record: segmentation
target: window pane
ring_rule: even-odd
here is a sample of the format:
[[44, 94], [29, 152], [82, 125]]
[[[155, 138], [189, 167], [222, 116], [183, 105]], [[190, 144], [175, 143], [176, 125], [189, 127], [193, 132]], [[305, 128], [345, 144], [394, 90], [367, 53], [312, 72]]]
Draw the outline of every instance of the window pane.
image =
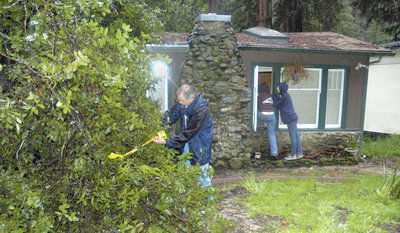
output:
[[165, 94], [167, 91], [165, 87], [165, 81], [167, 80], [162, 77], [159, 77], [159, 81], [154, 85], [155, 89], [151, 91], [149, 91], [149, 94], [152, 99], [152, 100], [157, 101], [160, 106], [161, 106], [162, 110], [165, 110], [164, 107], [166, 101], [165, 96]]
[[167, 64], [164, 63], [159, 61], [157, 61], [153, 63], [153, 71], [154, 77], [159, 80], [154, 84], [154, 90], [152, 90], [148, 91], [148, 95], [150, 96], [152, 100], [157, 101], [158, 103], [161, 107], [161, 111], [166, 111], [168, 107], [168, 101], [167, 97], [168, 89], [167, 91], [168, 72], [168, 68]]
[[[298, 128], [317, 128], [318, 126], [319, 96], [320, 98], [320, 84], [322, 69], [308, 69], [308, 78], [299, 82], [295, 85], [289, 83], [289, 88], [288, 93], [290, 94], [293, 104], [295, 110], [299, 118], [298, 121]], [[280, 125], [283, 126], [281, 119], [280, 121]]]
[[342, 105], [342, 101], [344, 74], [344, 70], [333, 70], [328, 70], [328, 81], [327, 94], [326, 117], [326, 127], [340, 127], [341, 121]]
[[318, 97], [319, 93], [317, 89], [317, 91], [303, 90], [289, 90], [288, 94], [289, 93], [292, 99], [293, 104], [295, 110], [299, 117], [298, 124], [317, 124], [316, 120], [317, 110], [316, 106], [318, 105]]
[[308, 69], [308, 78], [302, 80], [296, 84], [295, 85], [291, 85], [291, 89], [305, 88], [309, 88], [318, 89], [319, 87], [319, 76], [320, 74], [318, 70], [312, 70]]

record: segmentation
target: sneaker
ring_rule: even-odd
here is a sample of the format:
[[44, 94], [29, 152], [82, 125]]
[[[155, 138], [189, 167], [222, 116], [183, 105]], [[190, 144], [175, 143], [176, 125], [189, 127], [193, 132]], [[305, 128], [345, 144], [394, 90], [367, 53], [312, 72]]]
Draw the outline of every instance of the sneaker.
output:
[[278, 155], [276, 153], [272, 153], [274, 154], [271, 154], [272, 159], [274, 160], [278, 160]]
[[288, 155], [283, 159], [288, 160], [296, 160], [297, 158], [297, 156], [296, 155], [292, 155], [290, 154]]
[[296, 154], [296, 159], [300, 159], [304, 157], [303, 154], [298, 154], [297, 156]]

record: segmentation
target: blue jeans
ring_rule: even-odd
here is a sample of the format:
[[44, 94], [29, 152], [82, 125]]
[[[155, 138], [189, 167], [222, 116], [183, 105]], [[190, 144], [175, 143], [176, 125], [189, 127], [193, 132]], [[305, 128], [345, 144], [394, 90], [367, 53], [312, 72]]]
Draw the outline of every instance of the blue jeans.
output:
[[[199, 183], [197, 184], [202, 184], [203, 187], [206, 188], [210, 186], [211, 186], [211, 179], [208, 175], [209, 163], [207, 163], [205, 164], [200, 166], [202, 173], [199, 177]], [[185, 154], [189, 153], [189, 147], [187, 142], [184, 147], [184, 154]], [[190, 161], [191, 160], [186, 160], [184, 165], [191, 166]]]
[[[198, 181], [199, 186], [201, 183], [202, 187], [206, 188], [211, 186], [211, 179], [209, 175], [208, 176], [209, 163], [207, 163], [205, 164], [200, 166], [202, 173], [199, 177], [199, 183]], [[191, 161], [187, 160], [185, 161], [185, 165], [190, 166], [191, 166], [190, 162]]]
[[258, 121], [257, 125], [258, 127], [256, 128], [260, 128], [266, 124], [267, 125], [269, 141], [270, 146], [270, 150], [271, 154], [277, 154], [278, 152], [277, 140], [276, 138], [275, 131], [275, 127], [276, 121], [275, 114], [271, 114], [265, 115], [258, 111], [257, 116]]
[[287, 124], [287, 125], [291, 142], [291, 154], [293, 155], [297, 155], [302, 154], [302, 142], [298, 132], [297, 125], [297, 121], [294, 121]]

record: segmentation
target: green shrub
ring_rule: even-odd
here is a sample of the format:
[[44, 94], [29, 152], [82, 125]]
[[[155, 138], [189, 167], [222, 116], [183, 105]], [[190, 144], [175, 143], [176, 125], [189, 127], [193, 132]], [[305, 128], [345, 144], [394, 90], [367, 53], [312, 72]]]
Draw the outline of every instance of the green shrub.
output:
[[[164, 231], [199, 231], [207, 227], [212, 228], [213, 211], [203, 217], [200, 212], [205, 206], [205, 199], [213, 193], [212, 189], [205, 190], [197, 185], [200, 168], [188, 168], [183, 165], [184, 158], [160, 145], [150, 144], [127, 158], [111, 160], [107, 158], [111, 152], [124, 153], [141, 144], [160, 130], [159, 121], [161, 116], [158, 106], [146, 96], [146, 92], [151, 86], [153, 81], [149, 73], [152, 56], [146, 52], [145, 46], [156, 27], [157, 21], [150, 21], [146, 24], [135, 24], [134, 16], [130, 26], [116, 16], [123, 11], [153, 17], [135, 1], [51, 1], [37, 0], [0, 3], [0, 45], [1, 80], [0, 99], [0, 155], [1, 180], [0, 189], [0, 231], [31, 232], [99, 232], [105, 229], [118, 229], [122, 231], [148, 231], [158, 229]], [[212, 211], [214, 203], [209, 203]]]
[[395, 169], [391, 175], [388, 178], [386, 174], [385, 173], [385, 178], [383, 186], [379, 189], [376, 190], [378, 196], [382, 199], [383, 203], [387, 204], [391, 199], [399, 199], [400, 197], [400, 177], [397, 173], [397, 169]]

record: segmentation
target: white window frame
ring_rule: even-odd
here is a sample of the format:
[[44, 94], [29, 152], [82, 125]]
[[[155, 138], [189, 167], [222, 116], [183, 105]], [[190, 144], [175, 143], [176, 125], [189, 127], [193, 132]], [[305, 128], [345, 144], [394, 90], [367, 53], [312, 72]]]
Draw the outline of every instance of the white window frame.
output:
[[[336, 124], [325, 124], [325, 128], [340, 128], [341, 126], [342, 120], [343, 102], [344, 89], [345, 73], [346, 73], [345, 69], [328, 69], [328, 78], [329, 76], [329, 72], [331, 71], [336, 72], [340, 71], [342, 72], [341, 83], [341, 87], [339, 104], [338, 123]], [[327, 97], [328, 99], [328, 92], [329, 88], [327, 85], [327, 91], [326, 89]], [[326, 120], [328, 113], [327, 115], [327, 111], [325, 114], [325, 120]], [[326, 112], [328, 108], [329, 107], [326, 107]]]
[[[316, 123], [314, 124], [299, 124], [298, 122], [297, 126], [298, 128], [307, 129], [316, 129], [318, 128], [319, 120], [320, 100], [321, 95], [322, 75], [322, 68], [304, 68], [308, 71], [319, 71], [319, 85], [318, 89], [314, 88], [308, 88], [296, 89], [290, 88], [290, 84], [289, 86], [289, 90], [316, 90], [318, 91], [316, 111]], [[285, 124], [281, 124], [281, 122], [279, 119], [279, 129], [287, 129], [287, 125]], [[282, 75], [281, 77], [281, 83], [282, 81]], [[283, 69], [283, 67], [281, 70], [282, 73]], [[299, 118], [302, 116], [298, 116]]]
[[253, 115], [253, 122], [252, 120], [253, 126], [253, 131], [257, 131], [257, 106], [258, 88], [258, 74], [259, 66], [255, 66], [254, 69], [253, 86], [253, 112], [252, 117]]

